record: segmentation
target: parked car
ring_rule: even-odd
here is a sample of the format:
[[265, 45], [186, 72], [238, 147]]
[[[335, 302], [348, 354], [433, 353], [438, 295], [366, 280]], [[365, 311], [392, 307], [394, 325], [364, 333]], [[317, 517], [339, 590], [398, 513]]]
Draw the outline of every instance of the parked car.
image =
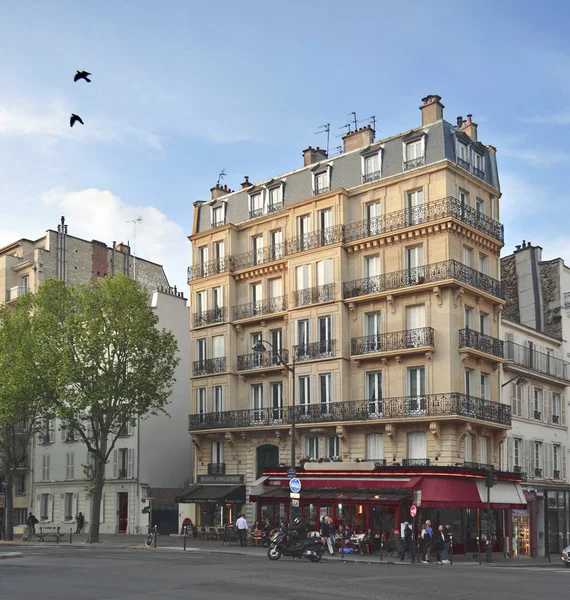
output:
[[570, 546], [565, 547], [562, 552], [561, 558], [567, 568], [570, 568]]

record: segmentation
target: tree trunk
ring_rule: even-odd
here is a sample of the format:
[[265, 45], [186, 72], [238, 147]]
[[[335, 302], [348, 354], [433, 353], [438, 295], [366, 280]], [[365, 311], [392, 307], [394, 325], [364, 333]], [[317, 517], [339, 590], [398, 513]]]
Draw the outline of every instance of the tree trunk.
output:
[[96, 465], [96, 470], [94, 482], [94, 488], [91, 505], [91, 516], [88, 540], [88, 543], [99, 543], [100, 513], [101, 511], [102, 495], [105, 482], [105, 462], [97, 458]]
[[5, 482], [5, 540], [10, 541], [14, 540], [13, 505], [13, 475], [7, 475]]

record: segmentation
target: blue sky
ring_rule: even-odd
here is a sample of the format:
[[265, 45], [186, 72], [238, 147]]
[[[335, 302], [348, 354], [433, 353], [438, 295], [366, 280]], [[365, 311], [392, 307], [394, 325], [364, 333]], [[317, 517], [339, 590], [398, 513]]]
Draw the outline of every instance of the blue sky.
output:
[[[506, 253], [524, 238], [544, 247], [544, 257], [562, 256], [570, 263], [567, 173], [570, 165], [570, 43], [567, 34], [570, 6], [563, 2], [491, 1], [362, 1], [358, 3], [313, 0], [276, 3], [251, 1], [210, 3], [178, 0], [80, 3], [63, 1], [0, 0], [3, 55], [0, 61], [0, 246], [21, 237], [38, 237], [65, 213], [72, 234], [109, 242], [132, 239], [131, 218], [144, 217], [137, 234], [137, 254], [164, 263], [171, 283], [185, 287], [185, 266], [189, 264], [193, 201], [207, 198], [221, 168], [227, 171], [226, 183], [235, 189], [247, 174], [254, 182], [301, 166], [301, 150], [308, 145], [325, 145], [324, 136], [313, 135], [320, 124], [331, 122], [331, 146], [353, 110], [362, 118], [376, 114], [378, 139], [420, 124], [419, 99], [434, 92], [442, 96], [447, 121], [471, 112], [479, 127], [479, 140], [497, 146], [503, 195], [501, 221], [506, 225]], [[72, 78], [76, 68], [93, 72], [93, 83], [73, 83]], [[86, 126], [69, 128], [68, 119], [72, 111], [83, 116]]]

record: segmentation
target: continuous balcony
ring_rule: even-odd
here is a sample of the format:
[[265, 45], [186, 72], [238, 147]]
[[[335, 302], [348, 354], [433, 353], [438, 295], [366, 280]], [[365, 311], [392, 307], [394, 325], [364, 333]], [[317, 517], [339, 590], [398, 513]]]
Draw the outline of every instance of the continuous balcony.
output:
[[264, 264], [278, 260], [283, 259], [285, 255], [285, 243], [281, 243], [271, 246], [265, 247], [261, 249], [240, 254], [232, 257], [232, 271], [236, 271]]
[[453, 217], [475, 228], [485, 234], [499, 241], [504, 242], [504, 230], [503, 225], [473, 208], [462, 203], [454, 197], [450, 196], [418, 206], [388, 213], [379, 217], [345, 225], [344, 239], [346, 243], [385, 233], [391, 232], [411, 226], [435, 221], [448, 217]]
[[434, 329], [429, 327], [407, 330], [354, 338], [351, 339], [351, 356], [366, 355], [387, 352], [393, 352], [430, 347], [434, 347]]
[[225, 320], [225, 306], [216, 308], [204, 311], [199, 311], [193, 314], [193, 327], [199, 327], [219, 323], [223, 323]]
[[231, 262], [230, 257], [224, 257], [215, 259], [189, 267], [187, 271], [187, 279], [190, 281], [230, 271]]
[[343, 242], [343, 225], [337, 225], [290, 238], [285, 241], [286, 253], [288, 255], [294, 254], [323, 247], [337, 243]]
[[252, 219], [283, 211], [284, 207], [283, 202], [275, 202], [277, 203], [269, 204], [264, 207], [259, 207], [254, 209], [250, 209], [249, 214], [249, 218]]
[[335, 287], [334, 283], [330, 283], [315, 287], [294, 291], [295, 305], [297, 307], [320, 303], [327, 302], [334, 300], [334, 295]]
[[443, 281], [450, 279], [454, 279], [497, 298], [503, 298], [501, 283], [493, 278], [455, 260], [448, 260], [422, 266], [410, 268], [398, 271], [347, 282], [343, 284], [343, 291], [344, 299], [348, 299], [366, 295], [402, 289], [418, 285]]
[[[399, 420], [429, 418], [446, 418], [455, 417], [473, 419], [497, 425], [504, 428], [511, 426], [511, 406], [453, 392], [420, 396], [386, 398], [378, 400], [364, 400], [321, 403], [295, 406], [295, 420], [297, 424], [339, 423], [346, 422], [376, 422], [384, 420]], [[216, 429], [232, 429], [271, 426], [278, 424], [287, 425], [291, 423], [293, 407], [268, 408], [239, 410], [189, 415], [189, 431]]]
[[213, 358], [195, 361], [193, 363], [193, 376], [200, 376], [209, 375], [226, 372], [226, 357], [222, 357], [218, 358]]
[[235, 306], [233, 308], [233, 321], [258, 317], [262, 317], [287, 310], [287, 297], [285, 296], [276, 297], [267, 299]]
[[306, 344], [302, 344], [293, 346], [294, 358], [295, 362], [301, 362], [319, 359], [331, 358], [336, 356], [336, 340], [330, 339]]
[[465, 348], [469, 348], [485, 354], [491, 355], [501, 359], [504, 358], [504, 354], [503, 341], [468, 328], [459, 330], [459, 345], [460, 349]]
[[[237, 356], [237, 370], [240, 371], [260, 369], [264, 369], [282, 366], [282, 363], [277, 352], [271, 351], [267, 351], [263, 352], [256, 352], [244, 355]], [[289, 357], [289, 353], [287, 349], [282, 349], [281, 354], [286, 364], [288, 363]]]
[[566, 381], [570, 381], [570, 363], [551, 355], [508, 341], [505, 344], [505, 356], [506, 366], [509, 364], [516, 368], [519, 367], [543, 375]]

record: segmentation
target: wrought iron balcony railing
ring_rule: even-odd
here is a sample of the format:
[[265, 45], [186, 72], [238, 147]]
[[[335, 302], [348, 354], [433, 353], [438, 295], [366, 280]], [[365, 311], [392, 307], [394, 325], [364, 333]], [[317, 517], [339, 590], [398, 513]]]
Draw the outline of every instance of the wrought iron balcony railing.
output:
[[285, 241], [286, 254], [293, 254], [326, 246], [341, 242], [343, 241], [343, 225], [337, 225], [290, 238]]
[[[295, 419], [297, 423], [316, 423], [362, 421], [375, 421], [385, 419], [410, 419], [428, 417], [454, 416], [479, 420], [505, 426], [511, 426], [511, 406], [452, 392], [419, 396], [386, 398], [379, 400], [370, 399], [301, 405], [295, 406]], [[270, 426], [276, 424], [290, 424], [292, 414], [292, 407], [269, 408], [238, 410], [213, 413], [189, 414], [189, 431], [200, 430], [262, 426]]]
[[381, 179], [381, 171], [379, 170], [377, 171], [372, 172], [364, 174], [363, 173], [362, 179], [362, 183], [366, 183]]
[[217, 323], [221, 323], [225, 321], [225, 306], [216, 308], [204, 311], [200, 311], [193, 314], [193, 327], [199, 327], [209, 325]]
[[408, 458], [404, 458], [402, 461], [402, 467], [430, 467], [430, 458], [420, 458], [422, 459], [414, 458], [416, 459]]
[[296, 291], [294, 292], [295, 304], [296, 307], [331, 301], [334, 300], [335, 283], [333, 283], [323, 285]]
[[505, 360], [510, 363], [520, 366], [533, 371], [568, 381], [570, 381], [570, 363], [550, 355], [510, 341], [506, 341], [504, 345], [505, 355]]
[[485, 171], [482, 170], [474, 166], [473, 167], [473, 173], [478, 177], [484, 180], [485, 180]]
[[434, 346], [434, 329], [430, 327], [414, 329], [354, 338], [351, 339], [351, 356], [382, 352], [393, 351]]
[[455, 260], [448, 260], [416, 267], [343, 283], [343, 291], [345, 300], [359, 296], [404, 288], [425, 283], [432, 283], [449, 279], [454, 279], [473, 287], [498, 298], [502, 298], [502, 292], [501, 283], [493, 278]]
[[258, 218], [265, 215], [274, 213], [282, 211], [284, 208], [283, 202], [277, 202], [272, 204], [268, 204], [266, 207], [261, 207], [253, 209], [250, 209], [249, 214], [250, 219]]
[[218, 220], [220, 221], [215, 221], [211, 223], [212, 228], [216, 228], [225, 225], [225, 220]]
[[295, 362], [309, 361], [309, 360], [329, 358], [336, 356], [336, 340], [331, 339], [312, 343], [296, 345], [293, 348]]
[[318, 195], [324, 193], [329, 192], [331, 188], [330, 189], [330, 185], [325, 185], [317, 187], [316, 187], [314, 191], [314, 195]]
[[470, 163], [467, 161], [459, 157], [457, 157], [456, 160], [457, 164], [468, 171], [470, 171]]
[[414, 159], [411, 159], [404, 162], [404, 171], [414, 169], [425, 165], [425, 158], [426, 157], [422, 156]]
[[232, 266], [231, 270], [234, 271], [255, 266], [260, 265], [284, 258], [285, 254], [285, 243], [281, 243], [271, 246], [265, 247], [261, 249], [247, 252], [232, 257]]
[[208, 475], [225, 475], [226, 471], [226, 464], [224, 463], [208, 463]]
[[188, 267], [187, 276], [188, 281], [190, 281], [230, 271], [231, 262], [230, 257], [222, 257], [224, 258], [213, 259], [203, 263]]
[[[280, 359], [278, 353], [270, 350], [265, 352], [256, 352], [244, 355], [237, 356], [237, 370], [239, 371], [272, 367], [283, 365]], [[289, 358], [289, 351], [283, 348], [280, 352], [282, 357], [287, 365]]]
[[459, 348], [471, 348], [499, 358], [503, 358], [503, 341], [485, 334], [467, 328], [459, 330]]
[[450, 196], [421, 205], [406, 209], [391, 212], [375, 218], [349, 224], [345, 226], [344, 237], [345, 243], [393, 231], [407, 227], [437, 220], [447, 217], [453, 217], [500, 241], [504, 241], [504, 230], [503, 225], [473, 208], [462, 203], [454, 197]]
[[193, 363], [193, 376], [211, 375], [210, 374], [222, 373], [226, 371], [226, 357], [221, 357], [219, 358], [213, 358], [195, 361]]
[[287, 297], [285, 296], [276, 297], [267, 299], [236, 306], [233, 307], [233, 320], [237, 320], [264, 316], [270, 314], [287, 310]]

